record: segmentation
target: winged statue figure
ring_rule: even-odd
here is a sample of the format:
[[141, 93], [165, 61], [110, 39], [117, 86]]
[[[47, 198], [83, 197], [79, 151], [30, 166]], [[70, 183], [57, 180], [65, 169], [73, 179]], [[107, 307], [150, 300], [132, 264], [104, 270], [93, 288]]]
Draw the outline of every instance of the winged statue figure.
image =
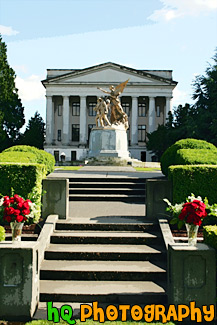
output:
[[124, 111], [121, 105], [121, 103], [119, 97], [119, 96], [123, 91], [127, 84], [129, 80], [129, 79], [122, 83], [121, 83], [115, 87], [115, 86], [112, 85], [109, 87], [110, 91], [105, 90], [99, 87], [96, 87], [100, 90], [105, 93], [109, 95], [111, 112], [111, 124], [124, 124], [126, 130], [127, 129], [129, 128], [128, 119], [128, 117], [126, 113]]

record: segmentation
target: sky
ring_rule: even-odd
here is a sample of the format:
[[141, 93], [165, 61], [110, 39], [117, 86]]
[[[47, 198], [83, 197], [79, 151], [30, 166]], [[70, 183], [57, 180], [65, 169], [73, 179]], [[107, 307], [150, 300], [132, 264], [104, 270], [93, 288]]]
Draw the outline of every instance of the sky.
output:
[[217, 0], [0, 0], [0, 32], [7, 47], [8, 62], [16, 74], [16, 86], [24, 108], [25, 117], [27, 122], [37, 110], [45, 121], [46, 107], [45, 90], [41, 82], [46, 76], [46, 69], [80, 69], [106, 62], [113, 62], [137, 69], [152, 70], [173, 70], [173, 79], [178, 82], [173, 98], [173, 107], [187, 103], [192, 103], [193, 85], [194, 76], [203, 74], [210, 63], [217, 47]]

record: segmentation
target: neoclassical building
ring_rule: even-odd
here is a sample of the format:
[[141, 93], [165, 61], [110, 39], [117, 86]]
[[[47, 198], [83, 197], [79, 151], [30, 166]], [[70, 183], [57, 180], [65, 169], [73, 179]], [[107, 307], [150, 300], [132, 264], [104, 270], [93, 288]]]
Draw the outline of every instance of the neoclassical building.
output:
[[128, 137], [129, 150], [132, 157], [144, 161], [151, 161], [153, 158], [150, 153], [146, 149], [146, 134], [154, 131], [159, 124], [164, 124], [171, 108], [171, 101], [173, 94], [173, 90], [178, 83], [172, 79], [172, 70], [138, 70], [110, 62], [83, 69], [47, 69], [47, 78], [42, 82], [46, 90], [46, 137], [45, 150], [53, 154], [58, 161], [62, 152], [65, 154], [68, 161], [75, 160], [82, 160], [88, 156], [90, 131], [95, 125], [95, 114], [94, 107], [96, 106], [97, 98], [105, 95], [96, 87], [100, 87], [108, 90], [111, 85], [115, 86], [129, 79], [129, 81], [124, 91], [120, 97], [123, 109], [128, 115], [129, 122]]

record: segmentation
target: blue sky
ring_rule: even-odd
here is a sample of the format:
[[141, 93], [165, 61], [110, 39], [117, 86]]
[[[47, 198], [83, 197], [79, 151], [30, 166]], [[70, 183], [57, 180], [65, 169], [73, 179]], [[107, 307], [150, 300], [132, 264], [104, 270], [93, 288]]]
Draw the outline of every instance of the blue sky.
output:
[[193, 91], [192, 84], [195, 75], [204, 73], [217, 47], [217, 0], [0, 0], [0, 32], [7, 45], [9, 63], [16, 73], [16, 83], [20, 97], [25, 108], [25, 116], [27, 121], [37, 109], [45, 121], [46, 108], [45, 91], [40, 81], [46, 78], [46, 68], [83, 68], [110, 61], [138, 69], [173, 69], [173, 79], [179, 82], [174, 94], [173, 105], [192, 103], [191, 95]]

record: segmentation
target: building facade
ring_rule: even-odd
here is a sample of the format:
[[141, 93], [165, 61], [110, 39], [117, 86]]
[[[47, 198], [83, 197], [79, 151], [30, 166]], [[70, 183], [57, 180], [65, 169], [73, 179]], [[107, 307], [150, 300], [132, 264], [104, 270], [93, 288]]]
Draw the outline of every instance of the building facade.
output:
[[64, 152], [66, 161], [83, 160], [88, 156], [88, 146], [90, 131], [95, 125], [95, 114], [94, 107], [96, 106], [97, 98], [105, 95], [97, 87], [108, 90], [111, 85], [116, 86], [129, 78], [129, 82], [120, 97], [123, 109], [127, 113], [129, 121], [129, 129], [127, 129], [129, 149], [132, 158], [136, 158], [143, 161], [151, 161], [154, 159], [146, 149], [146, 134], [153, 132], [157, 128], [159, 124], [165, 124], [168, 113], [171, 109], [171, 101], [174, 89], [177, 84], [172, 78], [172, 70], [138, 70], [112, 63], [106, 63], [83, 69], [76, 70], [70, 69], [47, 69], [47, 79], [41, 81], [46, 89], [46, 137], [45, 150], [53, 154], [58, 162], [60, 155]]

